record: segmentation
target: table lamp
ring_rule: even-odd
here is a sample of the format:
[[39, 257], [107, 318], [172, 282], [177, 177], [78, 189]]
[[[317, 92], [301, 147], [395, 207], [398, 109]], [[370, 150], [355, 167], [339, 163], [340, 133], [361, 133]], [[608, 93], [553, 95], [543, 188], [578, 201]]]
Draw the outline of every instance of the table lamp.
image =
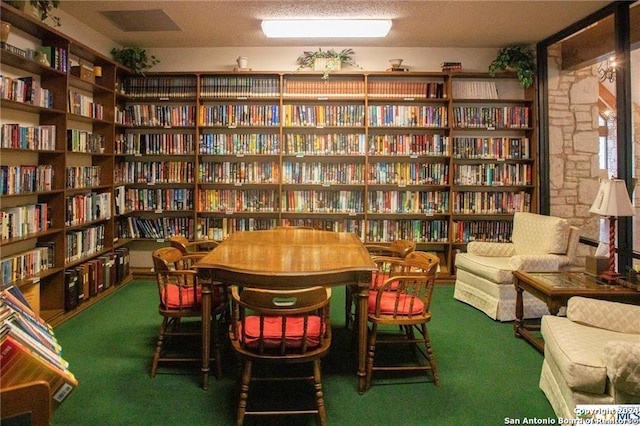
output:
[[634, 209], [630, 200], [624, 180], [620, 179], [601, 180], [596, 198], [589, 211], [609, 218], [609, 265], [608, 270], [603, 273], [601, 277], [608, 281], [612, 281], [620, 275], [615, 270], [615, 224], [617, 217], [634, 216]]

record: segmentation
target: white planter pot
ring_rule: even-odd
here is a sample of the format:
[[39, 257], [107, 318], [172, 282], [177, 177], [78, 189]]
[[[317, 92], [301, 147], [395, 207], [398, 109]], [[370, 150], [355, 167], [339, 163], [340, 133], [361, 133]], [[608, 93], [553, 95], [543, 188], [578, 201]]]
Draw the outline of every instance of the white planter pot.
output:
[[314, 71], [335, 71], [341, 69], [341, 63], [340, 59], [336, 58], [317, 58], [314, 62]]

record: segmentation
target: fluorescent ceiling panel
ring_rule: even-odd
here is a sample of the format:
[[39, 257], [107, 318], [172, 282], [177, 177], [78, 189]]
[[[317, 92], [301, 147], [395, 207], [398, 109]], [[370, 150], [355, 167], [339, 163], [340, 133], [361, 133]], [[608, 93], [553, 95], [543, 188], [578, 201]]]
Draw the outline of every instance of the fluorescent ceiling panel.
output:
[[262, 20], [262, 29], [265, 35], [269, 38], [368, 38], [385, 37], [388, 33], [392, 25], [392, 21], [387, 19], [382, 20], [368, 19], [326, 19], [322, 20]]

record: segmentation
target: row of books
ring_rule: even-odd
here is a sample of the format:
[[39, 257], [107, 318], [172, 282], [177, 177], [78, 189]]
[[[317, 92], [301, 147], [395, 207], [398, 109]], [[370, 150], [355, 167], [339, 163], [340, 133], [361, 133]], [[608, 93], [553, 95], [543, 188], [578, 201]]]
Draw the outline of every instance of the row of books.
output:
[[282, 226], [303, 226], [310, 227], [314, 229], [338, 232], [348, 232], [353, 233], [360, 237], [364, 242], [364, 225], [362, 219], [336, 219], [304, 218], [286, 218], [282, 219]]
[[233, 162], [226, 161], [222, 162], [201, 162], [198, 166], [198, 182], [204, 183], [243, 184], [274, 183], [280, 182], [280, 168], [277, 162], [258, 161], [248, 162]]
[[449, 191], [369, 191], [367, 195], [367, 213], [411, 214], [446, 214], [449, 210]]
[[454, 214], [513, 214], [518, 211], [527, 212], [531, 212], [531, 194], [525, 191], [513, 192], [507, 192], [465, 191], [461, 191], [452, 193]]
[[127, 133], [117, 135], [115, 141], [114, 150], [115, 154], [134, 155], [195, 155], [195, 135], [186, 133]]
[[49, 63], [51, 67], [66, 74], [69, 68], [69, 60], [67, 50], [61, 47], [55, 46], [41, 46], [38, 50], [44, 53], [47, 58]]
[[202, 76], [200, 80], [201, 89], [200, 96], [204, 98], [250, 98], [279, 97], [280, 93], [280, 85], [278, 77], [238, 76]]
[[254, 126], [278, 126], [280, 121], [279, 106], [270, 104], [222, 104], [218, 105], [201, 105], [199, 108], [199, 124], [203, 126], [239, 126], [243, 127]]
[[102, 167], [100, 166], [72, 166], [66, 168], [66, 189], [88, 188], [100, 186], [102, 181], [101, 179]]
[[321, 134], [311, 133], [288, 133], [284, 134], [283, 154], [292, 155], [364, 155], [366, 151], [366, 137], [364, 133], [325, 133]]
[[137, 99], [160, 98], [176, 99], [195, 98], [197, 90], [197, 81], [195, 76], [138, 76], [134, 77], [128, 77], [123, 80], [122, 85], [125, 94]]
[[196, 124], [196, 109], [194, 105], [165, 105], [143, 104], [133, 104], [123, 108], [116, 108], [114, 120], [116, 124], [138, 127], [194, 127]]
[[111, 217], [111, 207], [112, 203], [111, 192], [80, 194], [66, 197], [65, 202], [65, 226], [74, 226], [83, 224], [102, 219], [107, 219]]
[[50, 125], [24, 126], [17, 123], [7, 123], [1, 125], [0, 141], [1, 148], [22, 149], [36, 151], [52, 151], [56, 149], [56, 125]]
[[16, 166], [0, 165], [0, 195], [10, 195], [34, 193], [51, 191], [53, 187], [54, 170], [52, 165], [45, 164], [41, 165], [22, 165]]
[[83, 303], [96, 296], [101, 292], [120, 283], [129, 275], [130, 263], [130, 256], [128, 247], [121, 247], [116, 249], [112, 252], [106, 253], [72, 268], [65, 270], [65, 311], [71, 311]]
[[410, 99], [443, 99], [447, 98], [446, 87], [445, 83], [440, 81], [407, 81], [387, 80], [377, 81], [368, 81], [367, 89], [369, 98]]
[[441, 134], [371, 134], [369, 137], [369, 155], [393, 155], [404, 156], [411, 155], [444, 156], [448, 155], [449, 149], [449, 137]]
[[525, 137], [453, 137], [453, 154], [454, 158], [469, 159], [530, 159], [530, 147], [529, 138]]
[[67, 129], [67, 150], [72, 152], [93, 153], [103, 153], [105, 149], [105, 135], [103, 134], [94, 133], [77, 129]]
[[331, 80], [321, 81], [317, 79], [300, 79], [284, 78], [283, 98], [330, 98], [334, 97], [339, 98], [364, 98], [364, 81], [360, 80]]
[[92, 97], [76, 91], [74, 90], [69, 90], [68, 101], [68, 112], [72, 114], [78, 115], [95, 119], [104, 120], [104, 107], [102, 104], [95, 102]]
[[416, 185], [448, 185], [449, 165], [444, 163], [373, 163], [369, 162], [367, 170], [367, 180], [368, 184]]
[[476, 80], [472, 81], [466, 80], [454, 80], [452, 86], [452, 94], [454, 99], [498, 99], [498, 93], [495, 81], [483, 80]]
[[54, 102], [53, 93], [49, 90], [41, 87], [39, 80], [33, 77], [22, 77], [16, 78], [0, 75], [0, 98], [45, 108], [53, 108]]
[[17, 281], [35, 277], [40, 273], [50, 268], [50, 258], [49, 247], [40, 246], [32, 249], [28, 250], [0, 259], [0, 271], [2, 275], [2, 285], [8, 285]]
[[251, 189], [247, 190], [231, 189], [219, 190], [221, 189], [203, 189], [197, 195], [197, 201], [196, 210], [206, 212], [236, 213], [249, 212], [277, 212], [279, 203], [278, 190], [259, 190]]
[[166, 189], [154, 188], [128, 188], [125, 192], [125, 197], [127, 205], [126, 211], [152, 211], [159, 213], [166, 211], [172, 211], [193, 210], [194, 206], [194, 190], [187, 188], [170, 188]]
[[373, 127], [446, 127], [448, 122], [448, 112], [446, 106], [416, 105], [369, 105], [367, 110], [368, 112], [368, 126]]
[[194, 219], [190, 217], [173, 217], [151, 218], [127, 217], [121, 219], [118, 223], [118, 236], [125, 238], [143, 238], [161, 240], [165, 240], [174, 235], [184, 235], [191, 240], [194, 233]]
[[364, 195], [362, 191], [334, 190], [292, 190], [283, 192], [281, 212], [300, 213], [330, 213], [355, 214], [364, 212]]
[[240, 134], [236, 133], [201, 133], [199, 139], [199, 153], [206, 155], [245, 155], [249, 154], [276, 155], [280, 153], [280, 137], [278, 133], [244, 133]]
[[510, 242], [513, 226], [513, 222], [504, 220], [493, 221], [487, 220], [475, 220], [471, 221], [454, 221], [452, 225], [452, 233], [455, 243], [467, 243], [472, 241], [495, 242]]
[[267, 230], [275, 228], [277, 224], [277, 219], [271, 218], [236, 218], [198, 217], [196, 239], [205, 239], [218, 241], [222, 241], [228, 237], [232, 232], [262, 230]]
[[105, 226], [102, 224], [68, 232], [65, 234], [66, 246], [65, 263], [77, 261], [95, 254], [103, 249], [105, 245]]
[[55, 336], [53, 329], [38, 316], [18, 287], [10, 286], [0, 292], [0, 378], [3, 388], [19, 385], [38, 380], [45, 380], [49, 385], [51, 405], [54, 409], [62, 403], [66, 398], [78, 385], [78, 381], [69, 369], [69, 364], [62, 356], [62, 349]]
[[38, 203], [6, 208], [0, 211], [0, 227], [1, 239], [19, 238], [46, 231], [51, 225], [51, 219], [52, 219], [50, 206], [46, 203]]
[[484, 164], [454, 164], [454, 185], [478, 185], [499, 186], [522, 185], [532, 185], [532, 164], [515, 164], [496, 163]]
[[366, 220], [366, 227], [367, 230], [364, 236], [364, 241], [381, 242], [386, 242], [401, 239], [411, 240], [418, 243], [433, 242], [438, 242], [445, 243], [449, 241], [449, 223], [445, 220], [427, 220], [419, 219], [411, 220], [407, 219], [401, 220], [388, 220]]
[[453, 107], [453, 112], [454, 126], [458, 128], [504, 129], [521, 128], [527, 128], [530, 126], [529, 121], [529, 107], [517, 106], [495, 107], [479, 107], [470, 106], [466, 107]]
[[364, 124], [364, 116], [365, 110], [363, 105], [315, 105], [287, 104], [283, 106], [283, 113], [284, 117], [283, 122], [283, 126], [300, 126], [329, 127], [349, 127], [358, 126], [362, 127]]
[[116, 165], [114, 172], [114, 178], [117, 184], [128, 184], [143, 183], [147, 184], [174, 183], [195, 183], [194, 162], [188, 161], [167, 161], [163, 162], [155, 161], [151, 162], [135, 161], [125, 161]]
[[336, 184], [359, 185], [364, 184], [365, 178], [365, 168], [363, 163], [358, 164], [348, 163], [297, 162], [289, 161], [284, 161], [282, 167], [282, 184], [313, 184], [326, 186]]

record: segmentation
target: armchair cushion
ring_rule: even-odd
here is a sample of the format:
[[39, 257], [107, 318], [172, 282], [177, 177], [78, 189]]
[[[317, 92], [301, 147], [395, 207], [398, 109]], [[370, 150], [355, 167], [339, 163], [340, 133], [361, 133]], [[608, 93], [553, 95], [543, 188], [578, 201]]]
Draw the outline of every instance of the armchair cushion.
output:
[[640, 396], [640, 342], [636, 343], [621, 341], [611, 341], [606, 346], [604, 350], [607, 374], [616, 389], [632, 395], [636, 395]]
[[556, 217], [523, 212], [517, 212], [514, 217], [514, 228], [512, 234], [512, 241], [515, 247], [516, 254], [565, 254], [567, 250], [571, 228], [569, 222], [564, 219]]
[[567, 312], [567, 316], [571, 321], [590, 326], [623, 333], [637, 334], [640, 340], [640, 306], [608, 301], [593, 299], [582, 297], [573, 297], [568, 301]]
[[564, 256], [561, 256], [553, 254], [541, 254], [537, 255], [514, 255], [509, 260], [509, 265], [512, 270], [516, 270], [532, 272], [545, 272], [558, 271], [561, 265], [567, 262]]
[[[162, 302], [164, 306], [170, 309], [179, 309], [195, 307], [200, 304], [201, 298], [201, 288], [197, 286], [197, 291], [194, 291], [194, 287], [186, 287], [175, 284], [168, 284], [166, 288], [166, 293], [162, 295]], [[196, 294], [194, 299], [194, 293]]]
[[[291, 316], [286, 319], [285, 335], [286, 337], [286, 346], [296, 348], [302, 346], [305, 320], [303, 316], [297, 317]], [[282, 337], [282, 325], [283, 317], [279, 316], [277, 317], [264, 317], [264, 342], [266, 347], [276, 348], [280, 346]], [[252, 347], [256, 347], [260, 337], [260, 316], [252, 315], [245, 318], [244, 325], [244, 330], [240, 325], [239, 336], [244, 331], [244, 341], [247, 346]], [[321, 332], [320, 330], [322, 322], [320, 317], [314, 315], [308, 317], [307, 344], [310, 347], [315, 347], [319, 345]]]
[[[421, 299], [405, 294], [399, 296], [399, 301], [398, 314], [407, 315], [412, 314], [417, 315], [423, 312], [424, 304]], [[383, 291], [381, 295], [380, 306], [380, 314], [383, 315], [393, 314], [396, 301], [396, 293], [393, 291]], [[368, 310], [371, 314], [376, 312], [378, 292], [376, 291], [370, 291], [368, 299]], [[413, 303], [413, 307], [411, 307], [411, 303]]]
[[474, 241], [467, 244], [467, 253], [473, 254], [481, 256], [492, 257], [509, 257], [515, 255], [515, 246], [511, 243], [487, 242]]

